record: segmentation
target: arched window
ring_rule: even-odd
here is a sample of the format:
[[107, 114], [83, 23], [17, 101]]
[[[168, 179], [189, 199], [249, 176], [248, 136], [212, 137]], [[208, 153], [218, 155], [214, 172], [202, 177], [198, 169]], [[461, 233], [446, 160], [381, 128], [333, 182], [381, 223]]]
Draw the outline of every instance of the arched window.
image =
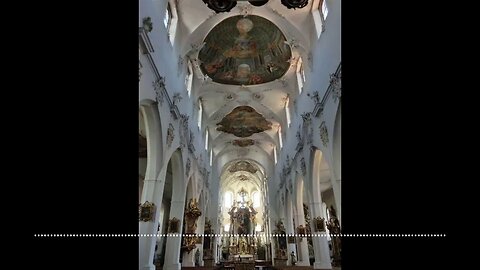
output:
[[296, 72], [297, 76], [298, 88], [299, 93], [301, 94], [304, 84], [306, 80], [305, 73], [303, 65], [303, 61], [301, 56], [297, 62], [297, 68]]
[[253, 198], [253, 207], [256, 208], [260, 207], [261, 205], [261, 197], [259, 192], [255, 191], [252, 196]]
[[[327, 210], [327, 207], [325, 202], [322, 202], [322, 208], [325, 220], [327, 223], [329, 220], [329, 214]], [[329, 241], [331, 240], [330, 235], [330, 233], [327, 227], [325, 226], [327, 238], [328, 242]]]
[[169, 1], [168, 0], [165, 12], [164, 23], [165, 26], [167, 31], [169, 40], [172, 45], [173, 45], [175, 36], [178, 18], [177, 13], [176, 6]]
[[213, 149], [214, 148], [210, 149], [210, 158], [209, 163], [211, 167], [213, 163]]
[[198, 101], [198, 109], [197, 124], [199, 129], [201, 129], [202, 123], [203, 111], [203, 107], [201, 98], [199, 98]]
[[277, 163], [277, 150], [276, 146], [274, 146], [273, 151], [274, 161], [276, 165]]
[[314, 4], [312, 6], [312, 14], [314, 21], [315, 27], [317, 34], [317, 38], [319, 38], [322, 32], [325, 31], [325, 21], [327, 17], [328, 13], [328, 7], [326, 1], [327, 0], [314, 0]]
[[286, 118], [287, 122], [287, 126], [290, 127], [291, 121], [289, 107], [289, 97], [287, 97], [285, 103]]
[[283, 141], [281, 129], [281, 125], [278, 129], [278, 135], [280, 148], [283, 148]]
[[193, 69], [192, 64], [190, 60], [188, 60], [187, 63], [187, 72], [185, 78], [185, 84], [189, 98], [191, 96], [191, 92], [193, 79]]
[[209, 136], [209, 131], [207, 126], [205, 133], [205, 150], [209, 151], [208, 150]]
[[328, 7], [326, 1], [327, 0], [322, 0], [321, 3], [322, 3], [321, 7], [322, 15], [323, 13], [323, 18], [325, 21], [328, 15]]
[[224, 200], [224, 205], [227, 209], [231, 207], [233, 203], [233, 196], [232, 192], [228, 191], [226, 193], [225, 191]]

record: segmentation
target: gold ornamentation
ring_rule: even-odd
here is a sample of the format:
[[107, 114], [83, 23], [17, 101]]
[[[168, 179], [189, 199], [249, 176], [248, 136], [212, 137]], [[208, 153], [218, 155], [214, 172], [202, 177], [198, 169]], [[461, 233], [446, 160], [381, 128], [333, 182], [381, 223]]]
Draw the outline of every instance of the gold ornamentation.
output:
[[191, 235], [187, 236], [184, 236], [183, 239], [183, 243], [181, 249], [186, 252], [189, 253], [194, 249], [196, 248], [196, 244], [198, 240], [196, 239], [199, 238], [195, 235]]
[[315, 217], [317, 218], [314, 218], [315, 231], [318, 232], [324, 232], [325, 230], [325, 219], [320, 217]]
[[147, 201], [144, 201], [146, 202], [142, 205], [141, 203], [139, 206], [139, 220], [144, 222], [153, 221], [155, 212], [155, 206], [154, 204]]
[[297, 234], [301, 236], [299, 237], [305, 237], [306, 229], [304, 226], [305, 225], [301, 225], [297, 227]]
[[198, 205], [196, 198], [191, 198], [185, 211], [186, 223], [187, 226], [186, 231], [188, 233], [195, 233], [197, 226], [196, 222], [198, 218], [202, 213], [199, 208]]
[[169, 220], [168, 233], [178, 233], [179, 231], [179, 226], [180, 220], [175, 217]]

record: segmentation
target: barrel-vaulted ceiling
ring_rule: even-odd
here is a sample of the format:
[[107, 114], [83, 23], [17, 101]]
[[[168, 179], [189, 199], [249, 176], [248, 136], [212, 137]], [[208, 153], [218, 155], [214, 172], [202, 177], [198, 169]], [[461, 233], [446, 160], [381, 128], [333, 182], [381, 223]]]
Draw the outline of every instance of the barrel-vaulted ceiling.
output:
[[[271, 1], [260, 7], [255, 6], [246, 1], [241, 1], [229, 12], [217, 13], [208, 8], [202, 0], [177, 0], [176, 4], [181, 29], [180, 36], [176, 38], [180, 45], [181, 54], [192, 61], [194, 72], [192, 96], [195, 100], [201, 100], [203, 111], [203, 125], [207, 126], [210, 137], [210, 145], [213, 149], [218, 175], [223, 174], [228, 166], [242, 160], [252, 160], [259, 164], [264, 172], [271, 172], [274, 162], [274, 148], [280, 149], [277, 131], [286, 124], [285, 104], [289, 96], [291, 103], [298, 93], [296, 74], [296, 66], [301, 55], [305, 65], [309, 49], [310, 37], [314, 30], [311, 18], [312, 0], [302, 9], [289, 9], [279, 1]], [[239, 171], [223, 177], [241, 183], [243, 178], [252, 177], [252, 173], [247, 171]]]

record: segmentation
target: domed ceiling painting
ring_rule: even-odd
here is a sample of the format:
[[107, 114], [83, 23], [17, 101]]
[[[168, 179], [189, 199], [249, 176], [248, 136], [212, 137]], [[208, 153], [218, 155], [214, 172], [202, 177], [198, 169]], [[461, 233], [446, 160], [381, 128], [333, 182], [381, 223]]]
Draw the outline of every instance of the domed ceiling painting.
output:
[[286, 73], [290, 65], [288, 61], [291, 57], [291, 51], [288, 45], [285, 43], [286, 39], [278, 27], [268, 20], [258, 16], [251, 15], [246, 17], [240, 16], [229, 17], [221, 22], [212, 29], [205, 39], [205, 45], [199, 53], [199, 58], [202, 62], [201, 67], [203, 73], [208, 75], [215, 82], [233, 85], [252, 85], [264, 83], [272, 81], [281, 77]]

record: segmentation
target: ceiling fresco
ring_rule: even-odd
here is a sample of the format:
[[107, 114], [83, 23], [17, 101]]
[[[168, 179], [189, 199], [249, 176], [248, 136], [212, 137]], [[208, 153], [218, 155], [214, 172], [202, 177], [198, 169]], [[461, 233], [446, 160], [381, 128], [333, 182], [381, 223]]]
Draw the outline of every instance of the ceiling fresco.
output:
[[255, 141], [251, 139], [247, 139], [243, 140], [234, 140], [233, 139], [232, 144], [240, 147], [245, 147], [250, 146], [255, 144]]
[[269, 82], [277, 79], [283, 76], [290, 66], [289, 60], [292, 55], [290, 48], [285, 42], [286, 38], [277, 26], [268, 20], [258, 16], [251, 15], [246, 17], [242, 16], [235, 16], [227, 18], [214, 27], [205, 38], [205, 44], [199, 53], [199, 58], [201, 62], [201, 68], [203, 73], [208, 75], [215, 82], [233, 85], [254, 85]]
[[249, 162], [244, 160], [240, 161], [239, 161], [234, 164], [229, 168], [229, 172], [232, 173], [239, 171], [245, 171], [249, 172], [253, 174], [257, 172], [257, 168]]
[[217, 130], [223, 132], [230, 133], [238, 137], [248, 137], [255, 133], [259, 133], [272, 128], [272, 123], [266, 120], [263, 115], [259, 113], [253, 108], [249, 106], [239, 106], [234, 109], [221, 120], [217, 125]]

